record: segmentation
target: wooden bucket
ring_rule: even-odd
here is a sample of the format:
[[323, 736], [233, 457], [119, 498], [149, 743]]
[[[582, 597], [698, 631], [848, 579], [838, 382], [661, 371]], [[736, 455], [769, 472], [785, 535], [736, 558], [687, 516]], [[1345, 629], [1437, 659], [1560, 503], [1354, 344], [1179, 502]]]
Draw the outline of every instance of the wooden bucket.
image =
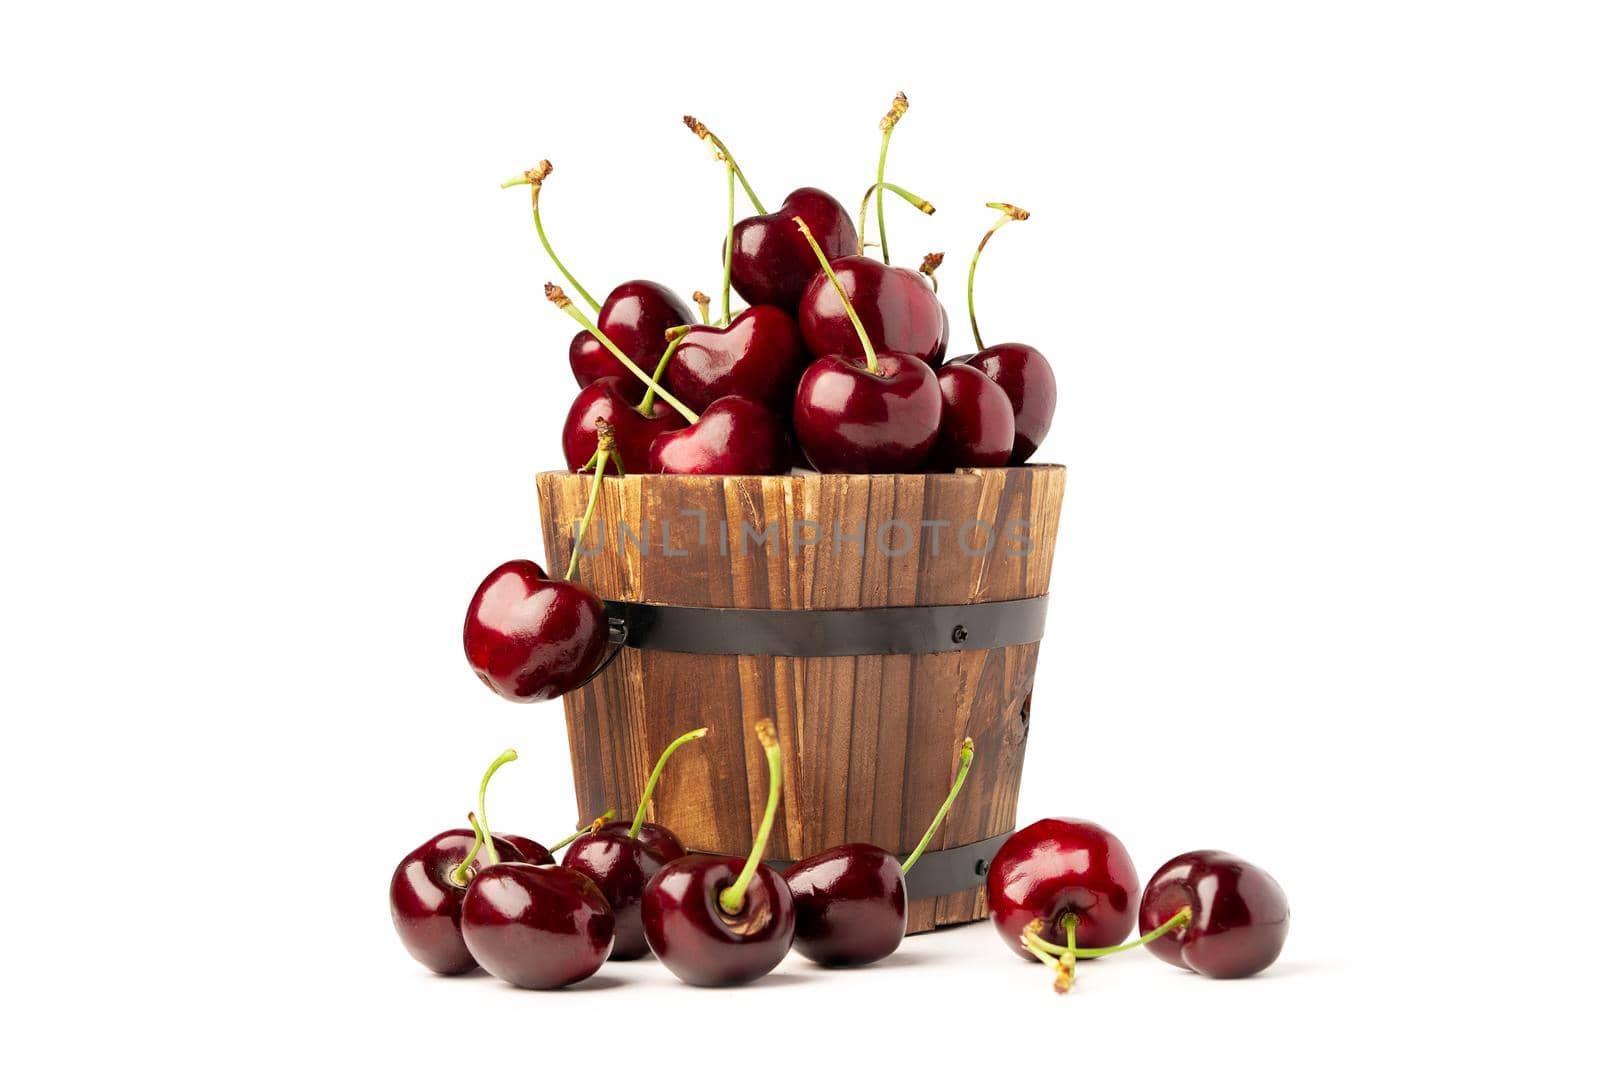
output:
[[[751, 727], [762, 716], [775, 718], [784, 750], [785, 791], [768, 855], [781, 864], [844, 842], [867, 841], [903, 856], [918, 842], [951, 784], [961, 738], [972, 735], [977, 751], [966, 786], [927, 854], [908, 877], [910, 932], [984, 918], [982, 877], [990, 857], [1013, 828], [1037, 655], [1065, 479], [1062, 466], [1030, 466], [927, 475], [606, 476], [577, 573], [629, 627], [628, 647], [587, 686], [564, 697], [579, 812], [631, 811], [659, 752], [675, 736], [704, 724], [712, 732], [674, 755], [653, 798], [650, 818], [672, 827], [693, 851], [746, 853], [766, 802], [765, 764]], [[592, 475], [555, 472], [537, 476], [546, 557], [554, 574], [564, 571], [591, 490]]]

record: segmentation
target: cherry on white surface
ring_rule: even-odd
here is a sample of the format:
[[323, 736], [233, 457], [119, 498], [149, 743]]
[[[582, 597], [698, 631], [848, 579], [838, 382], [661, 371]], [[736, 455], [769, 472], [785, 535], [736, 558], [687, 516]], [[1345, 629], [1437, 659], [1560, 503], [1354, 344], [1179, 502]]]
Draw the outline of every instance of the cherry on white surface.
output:
[[[467, 1063], [500, 1042], [530, 1060], [632, 1025], [665, 1036], [664, 1063], [690, 1058], [687, 1037], [713, 1040], [719, 1060], [835, 1049], [843, 1033], [932, 1062], [1315, 1062], [1547, 1054], [1580, 1041], [1592, 976], [1582, 925], [1597, 876], [1592, 830], [1597, 621], [1600, 161], [1594, 131], [1596, 13], [1586, 4], [1277, 3], [770, 7], [710, 1], [633, 7], [144, 4], [10, 5], [0, 17], [0, 325], [4, 644], [0, 786], [14, 875], [0, 883], [7, 916], [7, 1046], [19, 1060]], [[725, 175], [679, 120], [691, 111], [725, 139], [770, 207], [803, 183], [855, 202], [874, 178], [879, 118], [898, 88], [912, 103], [893, 140], [887, 176], [935, 202], [937, 215], [886, 205], [897, 263], [941, 249], [954, 357], [966, 353], [963, 267], [998, 198], [1032, 210], [991, 242], [978, 281], [985, 339], [1031, 342], [1053, 360], [1062, 399], [1039, 459], [1071, 466], [1021, 799], [1022, 817], [1081, 815], [1117, 832], [1145, 876], [1183, 850], [1223, 847], [1271, 870], [1290, 897], [1294, 925], [1281, 962], [1263, 978], [1230, 984], [1190, 978], [1140, 952], [1088, 966], [1066, 999], [980, 927], [911, 939], [891, 966], [832, 976], [791, 958], [767, 984], [724, 993], [683, 989], [650, 963], [604, 968], [592, 988], [551, 996], [426, 976], [394, 941], [383, 894], [394, 863], [432, 833], [461, 824], [485, 761], [510, 744], [523, 756], [495, 781], [493, 827], [553, 839], [577, 822], [560, 709], [500, 703], [470, 674], [459, 647], [466, 597], [504, 559], [541, 556], [532, 474], [558, 465], [571, 324], [538, 291], [557, 275], [536, 247], [524, 190], [497, 186], [544, 156], [556, 163], [541, 200], [552, 243], [593, 291], [636, 276], [713, 293], [720, 281]]]

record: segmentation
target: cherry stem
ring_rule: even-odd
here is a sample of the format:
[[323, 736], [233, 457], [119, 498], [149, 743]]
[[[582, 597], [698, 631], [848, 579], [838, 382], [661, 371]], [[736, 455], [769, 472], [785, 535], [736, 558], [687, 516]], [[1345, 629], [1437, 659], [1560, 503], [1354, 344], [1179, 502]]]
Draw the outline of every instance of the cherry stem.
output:
[[609, 808], [598, 817], [579, 827], [571, 834], [549, 847], [549, 851], [553, 853], [569, 845], [579, 837], [587, 833], [597, 832], [603, 824], [615, 816], [615, 808]]
[[655, 788], [671, 755], [680, 747], [690, 741], [705, 737], [709, 731], [705, 726], [684, 734], [672, 741], [661, 753], [646, 784], [634, 818], [628, 833], [629, 838], [637, 839], [641, 831], [647, 808]]
[[659, 360], [643, 398], [636, 409], [642, 415], [649, 417], [652, 413], [654, 397], [659, 390], [659, 383], [670, 360], [690, 329], [688, 325], [669, 328], [665, 333], [668, 344]]
[[919, 271], [929, 279], [934, 293], [937, 294], [939, 286], [936, 271], [942, 264], [945, 255], [941, 252], [930, 252], [925, 255], [922, 263], [919, 267]]
[[484, 836], [474, 813], [469, 811], [467, 817], [474, 833], [474, 844], [460, 864], [453, 868], [449, 875], [450, 881], [458, 887], [465, 887], [468, 883], [467, 874], [485, 840]]
[[959, 751], [960, 765], [951, 789], [915, 850], [901, 864], [902, 874], [908, 872], [920, 858], [933, 839], [936, 833], [964, 784], [974, 756], [974, 742], [970, 736], [963, 741]]
[[802, 232], [824, 271], [838, 294], [863, 346], [868, 371], [874, 374], [878, 373], [877, 356], [868, 335], [849, 298], [803, 218], [797, 215], [791, 218]]
[[903, 92], [897, 92], [890, 109], [880, 121], [882, 133], [876, 176], [877, 203], [876, 209], [880, 249], [885, 266], [890, 264], [889, 252], [884, 219], [883, 192], [885, 187], [884, 176], [886, 161], [890, 140], [895, 127], [908, 108], [908, 100]]
[[782, 753], [777, 739], [776, 726], [770, 718], [764, 718], [755, 723], [755, 732], [766, 754], [769, 778], [769, 794], [765, 811], [749, 856], [738, 878], [718, 895], [718, 904], [726, 915], [738, 915], [743, 907], [748, 886], [755, 876], [771, 834], [782, 792]]
[[702, 325], [710, 325], [709, 311], [710, 297], [700, 291], [696, 290], [693, 295], [693, 300], [698, 306]]
[[1002, 202], [990, 202], [985, 206], [1002, 212], [1002, 216], [988, 229], [980, 240], [970, 263], [967, 281], [967, 300], [971, 327], [974, 340], [979, 351], [983, 350], [984, 346], [978, 326], [973, 297], [975, 274], [980, 256], [989, 240], [1001, 227], [1014, 220], [1025, 220], [1030, 217], [1030, 212], [1014, 205]]
[[489, 829], [485, 803], [487, 789], [491, 779], [502, 765], [517, 760], [518, 756], [514, 749], [507, 749], [491, 763], [481, 780], [478, 796], [478, 815], [482, 825], [481, 833], [491, 867], [499, 862], [498, 853]]
[[1037, 920], [1024, 932], [1024, 938], [1032, 940], [1041, 951], [1057, 955], [1070, 954], [1077, 958], [1098, 958], [1116, 954], [1145, 945], [1186, 924], [1192, 919], [1192, 909], [1186, 905], [1162, 924], [1136, 940], [1119, 945], [1105, 948], [1079, 948], [1076, 944], [1075, 934], [1076, 916], [1068, 915], [1066, 922], [1068, 945], [1060, 946], [1046, 940], [1039, 935], [1038, 928], [1042, 928], [1042, 922]]
[[[864, 254], [866, 243], [866, 224], [867, 210], [874, 193], [878, 193], [880, 200], [880, 210], [882, 192], [886, 190], [894, 193], [926, 215], [934, 214], [936, 209], [932, 203], [896, 184], [880, 180], [868, 189], [862, 200], [858, 218], [858, 255]], [[882, 224], [880, 215], [880, 239]]]
[[553, 251], [543, 228], [540, 210], [540, 194], [543, 180], [553, 171], [553, 165], [547, 160], [542, 160], [536, 167], [515, 178], [509, 179], [501, 184], [502, 189], [524, 184], [530, 185], [533, 220], [539, 240], [548, 257], [560, 272], [598, 315], [602, 307], [575, 278]]
[[596, 423], [598, 442], [596, 451], [592, 461], [595, 467], [594, 479], [586, 509], [581, 520], [567, 568], [563, 579], [570, 582], [575, 575], [582, 552], [582, 546], [596, 507], [607, 462], [612, 460], [615, 445], [613, 428], [604, 418], [597, 418]]
[[739, 181], [758, 214], [767, 214], [766, 210], [754, 192], [745, 176], [722, 141], [693, 116], [685, 115], [682, 119], [688, 128], [702, 139], [708, 141], [728, 164]]
[[[639, 380], [649, 387], [652, 383], [651, 377], [618, 348], [581, 310], [575, 306], [560, 287], [546, 282], [545, 291], [546, 298], [564, 311], [607, 348], [613, 356]], [[691, 424], [699, 422], [699, 416], [664, 389], [657, 386], [656, 393]]]
[[730, 320], [731, 261], [732, 257], [733, 233], [735, 221], [735, 180], [736, 172], [732, 160], [724, 154], [727, 172], [727, 223], [725, 240], [723, 269], [724, 273], [721, 297], [721, 325], [726, 326]]

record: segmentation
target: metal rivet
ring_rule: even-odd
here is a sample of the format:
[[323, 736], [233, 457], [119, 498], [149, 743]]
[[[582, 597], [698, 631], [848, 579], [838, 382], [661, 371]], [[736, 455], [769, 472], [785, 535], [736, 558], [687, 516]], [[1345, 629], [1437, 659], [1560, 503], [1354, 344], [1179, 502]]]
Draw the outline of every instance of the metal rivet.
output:
[[951, 636], [953, 643], [962, 643], [968, 638], [968, 631], [963, 625], [957, 624], [954, 628]]
[[980, 859], [976, 862], [975, 869], [976, 875], [981, 876], [986, 875], [989, 865], [989, 861], [984, 859]]

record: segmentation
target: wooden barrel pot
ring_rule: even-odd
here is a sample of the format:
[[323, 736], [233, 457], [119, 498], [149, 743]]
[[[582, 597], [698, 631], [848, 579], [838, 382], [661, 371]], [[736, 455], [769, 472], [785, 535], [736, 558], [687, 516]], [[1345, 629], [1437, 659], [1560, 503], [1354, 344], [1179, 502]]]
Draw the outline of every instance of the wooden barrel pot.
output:
[[[921, 838], [952, 782], [962, 738], [972, 736], [976, 752], [966, 785], [929, 851], [908, 876], [910, 932], [984, 918], [983, 871], [1014, 823], [1035, 671], [1065, 479], [1060, 466], [1028, 466], [928, 475], [801, 475], [766, 477], [607, 476], [581, 554], [578, 577], [603, 598], [626, 642], [615, 659], [586, 686], [564, 697], [579, 812], [632, 811], [659, 751], [675, 736], [704, 725], [710, 735], [677, 751], [653, 796], [650, 818], [673, 828], [689, 849], [738, 855], [748, 851], [766, 802], [766, 766], [752, 726], [765, 715], [776, 720], [784, 753], [784, 796], [768, 854], [779, 866], [839, 843], [866, 841], [905, 856]], [[591, 491], [592, 475], [554, 472], [536, 479], [549, 571], [563, 572]]]

